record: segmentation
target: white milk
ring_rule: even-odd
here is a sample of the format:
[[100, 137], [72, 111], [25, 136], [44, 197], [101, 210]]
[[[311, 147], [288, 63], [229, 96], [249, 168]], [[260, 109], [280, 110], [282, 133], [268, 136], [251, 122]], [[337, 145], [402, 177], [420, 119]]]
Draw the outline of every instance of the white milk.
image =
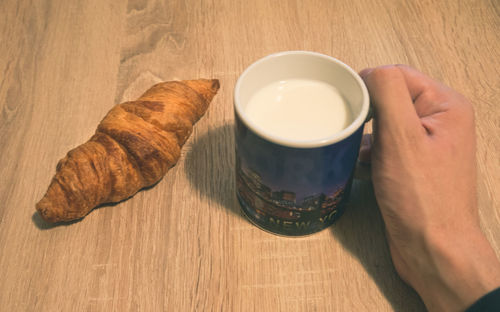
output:
[[352, 121], [352, 114], [348, 106], [336, 88], [329, 84], [321, 81], [302, 79], [290, 79], [269, 84], [256, 92], [250, 99], [245, 109], [247, 117], [267, 132], [281, 138], [293, 140], [316, 140], [328, 137], [346, 128]]

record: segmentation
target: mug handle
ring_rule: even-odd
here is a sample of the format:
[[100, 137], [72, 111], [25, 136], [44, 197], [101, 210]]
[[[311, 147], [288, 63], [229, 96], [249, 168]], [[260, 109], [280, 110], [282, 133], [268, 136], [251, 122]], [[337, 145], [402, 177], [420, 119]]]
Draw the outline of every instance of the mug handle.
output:
[[369, 110], [366, 118], [364, 122], [365, 122], [365, 123], [370, 121], [373, 117], [373, 107], [371, 103], [369, 105]]
[[[354, 179], [365, 181], [371, 179], [371, 164], [369, 163], [361, 163], [357, 158], [354, 174]], [[373, 118], [373, 107], [371, 103], [370, 102], [369, 109], [365, 122], [366, 123], [372, 120]]]

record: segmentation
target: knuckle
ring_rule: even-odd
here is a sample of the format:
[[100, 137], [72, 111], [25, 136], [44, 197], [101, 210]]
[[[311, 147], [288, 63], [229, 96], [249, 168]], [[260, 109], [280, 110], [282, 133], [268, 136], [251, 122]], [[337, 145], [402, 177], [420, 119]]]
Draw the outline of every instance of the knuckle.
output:
[[475, 115], [474, 107], [469, 101], [465, 100], [460, 102], [463, 104], [460, 106], [461, 110], [461, 114], [463, 117], [465, 119], [472, 123], [474, 123]]
[[474, 108], [470, 100], [463, 95], [459, 93], [457, 93], [457, 97], [458, 99], [457, 101], [461, 103], [464, 108], [465, 109], [469, 111], [469, 112], [473, 112], [474, 110]]
[[414, 68], [408, 65], [404, 64], [395, 64], [394, 66], [402, 70], [414, 70]]
[[454, 102], [453, 103], [453, 105], [457, 110], [459, 113], [465, 117], [472, 118], [474, 117], [474, 107], [471, 101], [468, 100], [464, 95], [453, 90], [452, 89], [453, 94], [454, 95], [450, 96], [450, 101]]
[[426, 103], [435, 103], [439, 102], [439, 97], [440, 93], [434, 88], [427, 88], [429, 87], [425, 88], [423, 92], [418, 95], [418, 101], [420, 101]]

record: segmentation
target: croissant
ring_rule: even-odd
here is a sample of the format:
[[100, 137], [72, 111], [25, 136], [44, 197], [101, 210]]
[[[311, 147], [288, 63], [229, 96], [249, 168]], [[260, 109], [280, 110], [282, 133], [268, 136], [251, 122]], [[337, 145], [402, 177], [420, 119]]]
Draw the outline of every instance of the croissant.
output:
[[87, 142], [69, 151], [65, 157], [58, 162], [55, 175], [52, 180], [45, 195], [36, 205], [37, 210], [44, 220], [51, 222], [68, 221], [83, 218], [95, 207], [105, 203], [119, 202], [132, 196], [141, 189], [152, 185], [159, 181], [179, 159], [181, 148], [191, 134], [193, 126], [204, 114], [219, 88], [219, 80], [198, 79], [200, 80], [172, 81], [156, 84], [144, 93], [138, 100], [119, 104], [113, 107], [99, 124], [95, 133]]

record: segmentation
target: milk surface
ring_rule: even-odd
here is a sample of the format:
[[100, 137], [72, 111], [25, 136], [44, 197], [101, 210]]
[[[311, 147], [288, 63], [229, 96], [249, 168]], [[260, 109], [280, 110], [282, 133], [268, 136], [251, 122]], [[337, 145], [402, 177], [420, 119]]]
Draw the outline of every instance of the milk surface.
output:
[[247, 117], [267, 132], [284, 139], [306, 141], [324, 139], [346, 128], [352, 121], [352, 114], [347, 104], [336, 88], [329, 84], [321, 81], [302, 79], [292, 79], [274, 82], [257, 91], [250, 99], [245, 109]]

